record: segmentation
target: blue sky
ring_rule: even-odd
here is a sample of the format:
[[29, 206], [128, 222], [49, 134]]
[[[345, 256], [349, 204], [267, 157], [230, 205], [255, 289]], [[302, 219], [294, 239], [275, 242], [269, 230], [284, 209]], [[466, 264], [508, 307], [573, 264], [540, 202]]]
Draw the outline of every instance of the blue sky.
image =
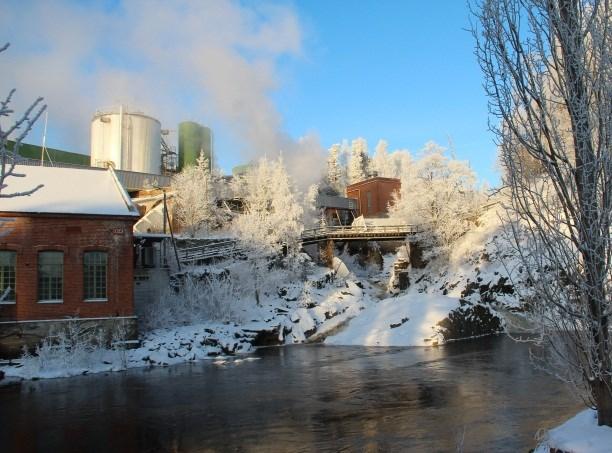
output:
[[385, 138], [392, 148], [407, 148], [414, 152], [418, 151], [426, 141], [433, 140], [446, 145], [451, 140], [459, 158], [468, 159], [481, 178], [497, 183], [498, 175], [494, 168], [496, 150], [487, 126], [487, 101], [482, 89], [482, 77], [473, 52], [473, 40], [469, 32], [469, 17], [466, 4], [462, 1], [370, 1], [348, 2], [319, 0], [294, 3], [306, 27], [304, 58], [291, 65], [290, 76], [285, 87], [274, 96], [291, 134], [298, 135], [309, 129], [319, 134], [323, 146], [327, 146], [343, 138], [365, 137], [372, 149], [379, 138]]
[[[422, 2], [403, 0], [369, 1], [314, 0], [257, 2], [253, 1], [208, 0], [178, 3], [159, 0], [102, 1], [57, 0], [53, 2], [8, 0], [0, 17], [1, 40], [11, 41], [11, 50], [1, 56], [0, 93], [17, 86], [21, 104], [40, 93], [50, 105], [48, 146], [88, 153], [89, 143], [89, 121], [95, 110], [124, 102], [160, 119], [164, 128], [175, 129], [179, 120], [195, 120], [214, 128], [217, 162], [225, 171], [262, 153], [273, 153], [280, 148], [295, 156], [317, 147], [315, 159], [299, 161], [303, 167], [324, 161], [323, 150], [344, 139], [367, 138], [371, 152], [380, 138], [388, 140], [390, 149], [407, 148], [416, 154], [429, 139], [448, 147], [449, 139], [458, 158], [468, 160], [481, 178], [495, 185], [499, 179], [495, 167], [496, 151], [487, 124], [487, 109], [480, 72], [474, 56], [467, 4], [461, 0]], [[40, 143], [41, 125], [30, 136], [32, 143]], [[306, 145], [299, 145], [299, 137], [315, 137]]]

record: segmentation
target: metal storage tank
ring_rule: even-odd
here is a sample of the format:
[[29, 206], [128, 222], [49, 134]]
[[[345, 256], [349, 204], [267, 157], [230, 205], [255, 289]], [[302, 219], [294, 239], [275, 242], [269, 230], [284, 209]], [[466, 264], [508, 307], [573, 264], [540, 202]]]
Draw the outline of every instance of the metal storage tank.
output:
[[212, 167], [213, 147], [213, 141], [212, 130], [195, 122], [189, 121], [179, 123], [179, 135], [178, 139], [179, 157], [179, 164], [178, 169], [181, 170], [186, 166], [195, 165], [202, 149]]
[[117, 111], [97, 112], [92, 120], [91, 127], [91, 166], [106, 167], [110, 165], [117, 169], [154, 174], [160, 174], [161, 168], [161, 123], [156, 119], [139, 112], [128, 112], [121, 106]]

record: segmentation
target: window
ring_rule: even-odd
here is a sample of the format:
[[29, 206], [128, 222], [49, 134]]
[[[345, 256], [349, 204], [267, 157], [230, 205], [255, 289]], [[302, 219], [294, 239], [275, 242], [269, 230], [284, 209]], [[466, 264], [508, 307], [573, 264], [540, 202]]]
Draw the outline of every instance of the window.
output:
[[53, 251], [46, 251], [38, 253], [38, 298], [40, 302], [61, 302], [63, 298], [63, 252]]
[[0, 251], [0, 303], [15, 303], [16, 299], [15, 291], [16, 277], [16, 252], [10, 251]]
[[367, 211], [369, 214], [372, 210], [372, 194], [369, 190], [367, 193], [366, 191], [367, 205]]
[[107, 253], [96, 251], [94, 252], [86, 252], [84, 255], [84, 296], [85, 300], [107, 300]]

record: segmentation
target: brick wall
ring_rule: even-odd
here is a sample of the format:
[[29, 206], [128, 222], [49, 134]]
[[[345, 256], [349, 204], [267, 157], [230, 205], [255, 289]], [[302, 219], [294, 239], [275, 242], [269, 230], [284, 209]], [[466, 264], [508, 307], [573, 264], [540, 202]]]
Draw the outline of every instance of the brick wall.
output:
[[[393, 192], [399, 192], [401, 187], [401, 183], [399, 179], [379, 177], [376, 177], [347, 186], [346, 193], [348, 198], [354, 198], [359, 200], [359, 215], [364, 215], [364, 217], [369, 217], [383, 215], [388, 212], [388, 206], [393, 198]], [[370, 194], [371, 205], [368, 207], [368, 191]]]
[[[133, 293], [133, 243], [132, 228], [134, 220], [127, 218], [97, 218], [78, 216], [22, 216], [0, 213], [0, 250], [12, 250], [17, 252], [16, 261], [16, 303], [12, 305], [0, 304], [0, 320], [26, 320], [59, 319], [67, 317], [86, 317], [129, 316], [134, 314]], [[38, 303], [37, 280], [38, 251], [60, 251], [64, 252], [63, 283], [63, 303]], [[87, 251], [104, 251], [108, 253], [107, 276], [107, 301], [91, 302], [84, 301], [83, 276], [83, 254]]]

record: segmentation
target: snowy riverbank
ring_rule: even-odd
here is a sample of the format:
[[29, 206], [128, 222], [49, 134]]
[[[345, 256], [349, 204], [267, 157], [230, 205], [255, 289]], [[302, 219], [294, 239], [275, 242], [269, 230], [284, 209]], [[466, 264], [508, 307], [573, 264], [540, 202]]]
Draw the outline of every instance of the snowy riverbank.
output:
[[397, 254], [382, 255], [377, 263], [362, 263], [358, 255], [351, 255], [345, 250], [334, 262], [334, 270], [316, 265], [304, 255], [297, 266], [285, 268], [272, 261], [255, 266], [252, 260], [231, 259], [209, 266], [200, 266], [187, 271], [196, 281], [184, 288], [184, 296], [170, 290], [166, 295], [142, 308], [139, 314], [142, 324], [140, 346], [131, 350], [82, 347], [75, 352], [70, 345], [78, 342], [68, 338], [61, 347], [49, 343], [37, 356], [29, 356], [0, 367], [6, 376], [25, 379], [62, 377], [88, 373], [105, 372], [145, 366], [162, 366], [252, 352], [258, 346], [324, 341], [328, 345], [396, 346], [423, 346], [441, 344], [448, 340], [473, 337], [499, 330], [500, 322], [495, 315], [517, 305], [517, 296], [507, 283], [500, 257], [508, 254], [500, 244], [498, 215], [491, 211], [471, 236], [463, 239], [447, 262], [432, 262], [424, 269], [411, 270], [411, 285], [408, 290], [394, 296], [387, 291]]
[[446, 317], [451, 311], [459, 306], [459, 299], [438, 295], [421, 294], [415, 291], [410, 292], [399, 297], [388, 298], [372, 304], [365, 309], [342, 331], [325, 339], [325, 344], [332, 345], [392, 346], [424, 346], [441, 343], [444, 339], [440, 336], [438, 323]]
[[568, 421], [546, 433], [543, 440], [535, 450], [534, 453], [548, 453], [552, 451], [584, 453], [609, 453], [612, 449], [612, 428], [610, 427], [597, 425], [597, 414], [595, 410], [588, 409], [579, 413]]
[[[153, 307], [146, 319], [150, 326], [168, 326], [146, 329], [141, 337], [140, 347], [133, 349], [90, 347], [78, 338], [62, 338], [59, 345], [50, 343], [41, 345], [38, 355], [30, 355], [0, 367], [7, 377], [22, 379], [55, 378], [94, 373], [115, 371], [144, 366], [166, 366], [191, 361], [213, 359], [252, 352], [256, 346], [325, 341], [327, 345], [342, 344], [420, 346], [442, 342], [442, 338], [436, 333], [436, 324], [447, 316], [450, 310], [457, 307], [458, 299], [410, 292], [399, 297], [380, 298], [389, 277], [393, 260], [391, 255], [385, 258], [383, 269], [362, 269], [356, 273], [344, 267], [340, 273], [308, 263], [308, 271], [302, 280], [296, 280], [282, 270], [271, 271], [268, 283], [261, 288], [259, 305], [246, 293], [232, 290], [231, 295], [242, 294], [242, 298], [231, 301], [231, 308], [222, 314], [230, 320], [197, 322], [198, 317], [190, 312], [189, 317], [175, 305], [182, 302], [176, 299], [164, 301], [173, 307], [169, 312]], [[225, 266], [230, 275], [243, 278], [248, 262], [233, 262]], [[193, 270], [195, 276], [205, 273], [203, 268]], [[355, 270], [355, 263], [348, 263]], [[211, 268], [207, 272], [219, 271]]]

